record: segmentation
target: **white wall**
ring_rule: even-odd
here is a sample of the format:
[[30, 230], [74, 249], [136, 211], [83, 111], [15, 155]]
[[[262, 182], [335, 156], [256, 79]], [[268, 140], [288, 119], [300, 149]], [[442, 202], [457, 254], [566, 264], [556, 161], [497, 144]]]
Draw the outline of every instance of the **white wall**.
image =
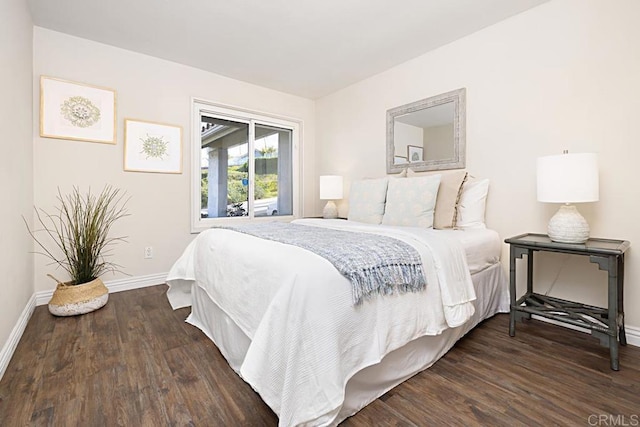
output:
[[[632, 247], [627, 254], [625, 291], [627, 324], [640, 328], [640, 257], [640, 228], [637, 224], [640, 211], [640, 191], [635, 178], [640, 158], [640, 49], [639, 2], [635, 0], [608, 2], [597, 0], [555, 0], [544, 4], [321, 99], [316, 102], [318, 174], [343, 174], [347, 180], [385, 175], [385, 114], [387, 109], [462, 87], [467, 87], [467, 169], [476, 176], [491, 178], [487, 217], [488, 225], [498, 231], [503, 238], [526, 232], [545, 232], [547, 221], [558, 207], [536, 202], [535, 165], [537, 156], [570, 152], [598, 152], [600, 165], [600, 202], [579, 206], [590, 223], [593, 236], [631, 240]], [[558, 274], [552, 294], [600, 305], [606, 304], [606, 275], [581, 257], [542, 256], [538, 290], [545, 291]]]
[[[122, 188], [132, 197], [128, 207], [132, 215], [117, 223], [115, 232], [128, 237], [128, 243], [116, 246], [113, 261], [123, 266], [123, 271], [134, 276], [167, 272], [193, 237], [189, 232], [190, 198], [190, 130], [191, 96], [198, 98], [303, 120], [303, 147], [305, 168], [303, 186], [308, 193], [315, 194], [314, 147], [314, 101], [263, 88], [189, 67], [40, 28], [34, 27], [33, 103], [34, 107], [34, 197], [36, 205], [49, 210], [54, 206], [57, 188], [67, 193], [74, 185], [99, 191], [106, 182]], [[116, 89], [117, 95], [117, 145], [39, 138], [38, 86], [40, 74]], [[125, 117], [173, 124], [183, 126], [183, 175], [123, 172], [123, 125]], [[35, 257], [35, 291], [53, 289], [55, 283], [44, 276], [52, 270], [43, 257]], [[154, 259], [143, 260], [144, 246], [154, 246]], [[305, 210], [310, 211], [314, 206], [312, 197], [305, 203]], [[109, 274], [102, 279], [110, 280], [124, 276]]]
[[3, 153], [0, 157], [0, 222], [2, 226], [0, 234], [0, 271], [2, 271], [2, 283], [0, 287], [0, 344], [6, 343], [10, 334], [33, 292], [33, 266], [32, 243], [27, 233], [22, 215], [31, 223], [33, 203], [33, 171], [31, 126], [32, 120], [31, 107], [32, 85], [32, 24], [25, 0], [7, 0], [0, 2], [0, 74], [0, 127], [1, 131], [0, 148]]

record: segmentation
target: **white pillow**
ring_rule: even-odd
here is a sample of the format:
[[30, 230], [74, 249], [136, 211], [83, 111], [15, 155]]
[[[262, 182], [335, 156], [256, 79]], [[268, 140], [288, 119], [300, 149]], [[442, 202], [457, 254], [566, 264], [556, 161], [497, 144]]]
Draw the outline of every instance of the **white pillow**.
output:
[[486, 228], [485, 221], [486, 200], [489, 186], [489, 178], [465, 183], [463, 189], [458, 207], [457, 228]]
[[456, 228], [457, 216], [457, 206], [465, 183], [467, 179], [467, 172], [463, 170], [440, 171], [436, 173], [432, 172], [418, 173], [409, 168], [407, 174], [409, 178], [417, 176], [428, 176], [437, 174], [441, 174], [441, 179], [434, 211], [433, 229], [447, 229]]
[[380, 224], [382, 220], [385, 210], [385, 204], [388, 181], [388, 177], [377, 179], [369, 179], [354, 181], [351, 185], [349, 197], [349, 205], [348, 220], [374, 224]]
[[434, 211], [441, 175], [426, 176], [408, 179], [398, 179], [390, 180], [388, 185], [386, 206], [382, 224], [396, 226], [409, 226], [427, 228], [433, 228]]

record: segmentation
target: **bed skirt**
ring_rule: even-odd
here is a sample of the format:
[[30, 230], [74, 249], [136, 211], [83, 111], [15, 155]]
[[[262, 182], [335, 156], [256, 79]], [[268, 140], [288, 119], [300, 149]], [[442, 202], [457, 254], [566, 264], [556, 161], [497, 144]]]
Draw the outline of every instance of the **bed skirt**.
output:
[[[353, 375], [346, 385], [343, 405], [335, 413], [325, 414], [317, 420], [317, 425], [336, 425], [402, 382], [432, 365], [449, 350], [463, 336], [483, 320], [499, 313], [509, 311], [508, 284], [501, 263], [497, 263], [471, 276], [478, 298], [474, 301], [475, 313], [470, 320], [460, 327], [447, 329], [441, 335], [420, 337], [389, 353], [378, 363], [365, 368]], [[251, 342], [251, 338], [210, 299], [206, 292], [194, 283], [191, 290], [192, 300], [192, 311], [186, 321], [200, 329], [214, 342], [235, 372], [239, 374], [242, 362]]]

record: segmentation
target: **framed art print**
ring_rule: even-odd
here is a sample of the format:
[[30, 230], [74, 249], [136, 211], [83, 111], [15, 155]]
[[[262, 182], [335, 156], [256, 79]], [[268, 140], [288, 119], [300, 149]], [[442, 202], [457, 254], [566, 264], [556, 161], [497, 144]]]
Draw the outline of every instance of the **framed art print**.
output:
[[40, 136], [43, 137], [105, 143], [116, 144], [116, 129], [115, 90], [49, 77], [41, 76], [40, 85]]
[[394, 164], [407, 164], [408, 162], [408, 161], [407, 157], [396, 155], [394, 157]]
[[164, 173], [182, 174], [182, 127], [173, 125], [139, 120], [125, 119], [124, 171]]
[[423, 160], [423, 147], [416, 146], [412, 145], [408, 145], [407, 147], [408, 153], [408, 159], [409, 163], [420, 162], [424, 161]]

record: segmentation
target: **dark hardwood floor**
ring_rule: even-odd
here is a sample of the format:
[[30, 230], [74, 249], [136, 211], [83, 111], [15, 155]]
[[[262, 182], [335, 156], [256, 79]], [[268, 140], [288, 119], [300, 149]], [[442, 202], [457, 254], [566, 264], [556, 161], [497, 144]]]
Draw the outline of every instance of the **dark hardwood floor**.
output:
[[[190, 309], [171, 310], [165, 296], [166, 285], [141, 289], [111, 294], [109, 303], [99, 311], [78, 317], [54, 318], [44, 305], [36, 309], [0, 384], [0, 426], [112, 426], [116, 425], [135, 426], [195, 425], [200, 426], [277, 426], [277, 418], [253, 390], [234, 373], [213, 344], [199, 330], [183, 322]], [[478, 326], [432, 367], [395, 388], [344, 422], [344, 426], [410, 426], [621, 425], [638, 425], [640, 414], [640, 348], [629, 346], [621, 348], [621, 371], [609, 370], [608, 350], [588, 335], [536, 321], [518, 323], [515, 338], [508, 337], [508, 315], [498, 315]]]

